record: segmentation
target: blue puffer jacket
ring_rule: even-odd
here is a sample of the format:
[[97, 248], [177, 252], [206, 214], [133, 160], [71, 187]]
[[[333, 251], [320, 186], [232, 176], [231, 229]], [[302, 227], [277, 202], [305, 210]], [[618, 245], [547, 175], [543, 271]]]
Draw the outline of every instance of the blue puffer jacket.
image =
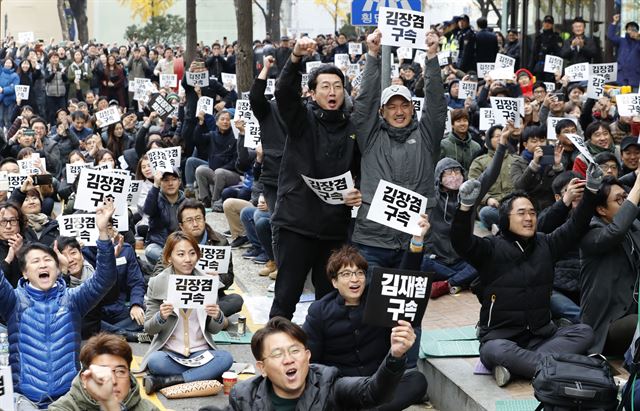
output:
[[78, 361], [81, 339], [80, 332], [81, 318], [99, 302], [116, 281], [116, 266], [112, 241], [97, 241], [98, 264], [95, 274], [81, 286], [71, 289], [66, 287], [63, 279], [59, 277], [54, 287], [47, 291], [42, 291], [30, 286], [24, 278], [20, 280], [18, 287], [14, 290], [4, 276], [0, 273], [0, 315], [7, 322], [10, 348], [10, 360], [15, 391], [24, 395], [42, 408], [69, 391], [72, 381], [78, 370]]
[[16, 103], [16, 99], [14, 87], [20, 83], [20, 79], [17, 73], [12, 69], [2, 68], [0, 71], [0, 86], [2, 89], [2, 93], [0, 93], [0, 101], [6, 106], [10, 106]]

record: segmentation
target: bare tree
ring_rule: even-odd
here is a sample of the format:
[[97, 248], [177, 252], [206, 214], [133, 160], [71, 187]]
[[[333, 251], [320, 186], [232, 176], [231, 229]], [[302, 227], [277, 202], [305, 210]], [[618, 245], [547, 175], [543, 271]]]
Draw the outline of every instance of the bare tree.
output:
[[62, 32], [62, 38], [65, 42], [69, 40], [69, 33], [68, 26], [65, 13], [64, 0], [57, 0], [57, 7], [58, 15]]
[[266, 8], [257, 0], [253, 0], [254, 4], [259, 8], [265, 20], [265, 26], [267, 34], [274, 40], [278, 40], [281, 36], [280, 17], [281, 8], [282, 0], [267, 0]]
[[87, 6], [87, 0], [69, 0], [69, 4], [74, 16], [76, 22], [78, 33], [78, 38], [82, 44], [86, 44], [89, 42], [88, 29]]
[[[492, 10], [498, 18], [497, 25], [499, 28], [501, 24], [501, 2], [498, 0], [474, 0], [473, 3], [479, 8], [480, 12], [483, 17], [487, 17]], [[501, 0], [506, 1], [508, 0]]]
[[236, 55], [236, 71], [238, 92], [240, 93], [249, 91], [253, 81], [253, 51], [252, 47], [253, 35], [252, 3], [245, 0], [234, 0], [236, 12], [237, 31], [238, 51]]
[[197, 29], [196, 6], [196, 0], [186, 0], [186, 37], [185, 60], [185, 67], [187, 67], [195, 57], [196, 53], [197, 43]]

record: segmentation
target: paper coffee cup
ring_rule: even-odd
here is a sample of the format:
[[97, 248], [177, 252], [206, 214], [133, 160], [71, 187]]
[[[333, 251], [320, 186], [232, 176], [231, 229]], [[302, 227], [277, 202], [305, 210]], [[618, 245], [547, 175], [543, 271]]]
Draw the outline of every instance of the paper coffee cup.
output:
[[222, 374], [223, 383], [224, 389], [224, 394], [228, 396], [233, 386], [237, 383], [238, 379], [238, 375], [234, 372], [228, 371]]

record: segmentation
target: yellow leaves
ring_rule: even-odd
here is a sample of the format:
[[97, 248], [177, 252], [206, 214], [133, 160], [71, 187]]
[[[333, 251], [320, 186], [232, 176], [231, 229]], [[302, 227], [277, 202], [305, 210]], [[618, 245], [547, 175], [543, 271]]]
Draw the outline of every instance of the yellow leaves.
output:
[[120, 4], [128, 4], [132, 11], [132, 16], [140, 18], [143, 22], [147, 21], [153, 17], [164, 15], [174, 4], [176, 0], [120, 0]]
[[343, 0], [314, 0], [315, 4], [324, 7], [334, 20], [339, 18], [342, 19], [347, 19], [347, 12], [349, 12], [349, 1]]

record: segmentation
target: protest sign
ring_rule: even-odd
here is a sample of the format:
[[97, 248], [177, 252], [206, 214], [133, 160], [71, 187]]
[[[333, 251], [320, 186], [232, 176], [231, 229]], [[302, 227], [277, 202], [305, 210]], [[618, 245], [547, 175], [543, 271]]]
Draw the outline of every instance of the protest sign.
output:
[[227, 273], [231, 257], [231, 246], [219, 246], [199, 245], [201, 253], [201, 258], [198, 260], [197, 267], [204, 272], [215, 271], [219, 274]]
[[495, 63], [477, 63], [477, 74], [478, 78], [484, 78], [486, 74], [487, 74], [493, 71], [495, 67]]
[[412, 49], [408, 47], [401, 47], [397, 48], [396, 53], [399, 63], [403, 60], [411, 60], [412, 58]]
[[209, 86], [210, 78], [209, 80], [209, 75], [208, 71], [196, 72], [190, 72], [188, 71], [185, 73], [186, 77], [186, 83], [191, 86], [196, 87], [196, 86], [201, 87], [205, 87]]
[[174, 167], [180, 168], [181, 152], [180, 147], [174, 146], [173, 147], [153, 149], [147, 152], [147, 156], [152, 169], [153, 169], [154, 173], [158, 171], [165, 172], [173, 172]]
[[414, 326], [419, 326], [426, 311], [432, 284], [430, 273], [392, 268], [374, 267], [366, 301], [363, 319], [365, 323], [383, 327], [393, 327], [398, 325], [398, 320], [403, 320], [409, 322]]
[[155, 94], [150, 98], [148, 105], [151, 110], [156, 112], [163, 121], [167, 119], [168, 116], [172, 114], [175, 109], [173, 105], [160, 94]]
[[588, 80], [589, 74], [589, 63], [579, 63], [565, 68], [565, 74], [569, 82], [573, 82], [584, 81]]
[[147, 78], [134, 78], [134, 80], [129, 82], [129, 91], [134, 93], [133, 99], [138, 101], [142, 100], [147, 97], [148, 90], [151, 84], [151, 80]]
[[543, 71], [546, 73], [551, 73], [555, 75], [557, 73], [562, 73], [563, 63], [563, 58], [556, 56], [547, 54], [545, 57], [545, 61]]
[[118, 175], [113, 173], [109, 170], [95, 170], [84, 168], [80, 173], [77, 192], [83, 194], [76, 197], [74, 204], [74, 209], [90, 212], [94, 212], [108, 198], [113, 199], [115, 210], [115, 214], [122, 216], [126, 215], [127, 211], [127, 196], [131, 181], [131, 176]]
[[177, 87], [177, 75], [175, 74], [167, 74], [161, 73], [159, 77], [159, 84], [161, 88], [170, 87], [168, 88], [173, 88]]
[[40, 158], [38, 153], [32, 153], [30, 158], [26, 158], [22, 160], [17, 160], [18, 165], [19, 169], [19, 173], [23, 175], [38, 175], [47, 173], [46, 168], [46, 158]]
[[556, 130], [555, 132], [556, 124], [561, 120], [571, 120], [577, 127], [577, 123], [576, 119], [572, 118], [564, 117], [548, 117], [547, 120], [547, 139], [550, 140], [555, 140], [557, 139]]
[[547, 93], [554, 92], [556, 88], [556, 84], [553, 82], [543, 82], [544, 85]]
[[594, 162], [593, 158], [586, 145], [583, 138], [576, 134], [565, 134], [566, 136], [580, 152], [590, 163]]
[[391, 73], [390, 77], [393, 79], [394, 78], [398, 78], [400, 75], [399, 69], [399, 65], [394, 63], [395, 64], [391, 64]]
[[633, 116], [640, 115], [640, 94], [634, 93], [628, 94], [620, 94], [616, 95], [616, 104], [618, 108], [618, 112], [620, 116]]
[[264, 94], [267, 95], [274, 95], [275, 93], [275, 79], [268, 79], [266, 85]]
[[7, 175], [8, 183], [8, 193], [12, 193], [14, 189], [20, 188], [26, 179], [27, 179], [28, 175], [20, 174], [10, 173]]
[[196, 115], [202, 111], [207, 114], [212, 115], [213, 115], [214, 107], [214, 102], [213, 98], [205, 96], [203, 96], [198, 99], [197, 104], [196, 111]]
[[257, 123], [246, 123], [245, 126], [244, 147], [251, 149], [255, 149], [260, 142], [261, 137], [260, 130], [260, 125]]
[[512, 120], [516, 128], [520, 127], [521, 119], [521, 114], [520, 105], [524, 105], [522, 99], [523, 98], [495, 97], [490, 97], [492, 109], [494, 112], [495, 123], [503, 126], [507, 125], [508, 120]]
[[307, 185], [321, 200], [328, 204], [335, 205], [339, 205], [344, 204], [344, 194], [355, 187], [350, 170], [345, 173], [338, 176], [321, 179], [316, 179], [301, 175]]
[[450, 133], [452, 129], [451, 116], [451, 109], [448, 109], [447, 112], [447, 118], [445, 124], [445, 133]]
[[0, 171], [0, 192], [8, 192], [9, 190], [9, 179], [8, 175], [9, 173], [5, 171]]
[[361, 83], [363, 74], [362, 70], [351, 82], [352, 87], [355, 88], [359, 87]]
[[438, 58], [439, 66], [443, 67], [449, 65], [449, 63], [450, 51], [446, 50], [444, 51], [438, 52], [437, 56]]
[[362, 43], [357, 43], [351, 42], [348, 44], [349, 54], [352, 55], [359, 55], [363, 54], [363, 52]]
[[418, 222], [420, 218], [420, 214], [425, 212], [427, 204], [427, 198], [419, 194], [407, 189], [381, 179], [379, 182], [368, 212], [367, 219], [409, 234], [415, 235], [419, 235], [421, 232]]
[[170, 275], [167, 290], [167, 301], [173, 304], [174, 308], [193, 308], [198, 309], [217, 302], [218, 286], [219, 280], [218, 276], [212, 275], [201, 276], [199, 275]]
[[141, 187], [145, 180], [132, 180], [130, 186], [129, 191], [127, 195], [127, 202], [130, 207], [136, 208], [141, 194]]
[[350, 62], [350, 59], [348, 54], [335, 54], [334, 57], [334, 65], [341, 69], [346, 68]]
[[314, 69], [322, 65], [323, 63], [320, 61], [307, 61], [305, 65], [306, 69], [306, 73], [309, 73]]
[[30, 86], [26, 85], [16, 85], [14, 88], [15, 95], [16, 99], [23, 100], [28, 100], [29, 96], [30, 88]]
[[60, 236], [75, 238], [85, 246], [95, 246], [99, 236], [99, 232], [96, 223], [96, 218], [95, 214], [70, 214], [66, 215], [60, 215], [57, 219], [59, 224]]
[[257, 123], [257, 120], [254, 115], [251, 109], [250, 100], [236, 100], [236, 107], [234, 117], [234, 121], [238, 120], [242, 120], [248, 123]]
[[590, 66], [590, 75], [591, 77], [595, 76], [599, 76], [604, 77], [607, 83], [617, 81], [617, 62], [612, 62], [614, 63], [592, 64]]
[[476, 96], [477, 86], [477, 82], [467, 81], [460, 81], [459, 84], [458, 99], [465, 99], [470, 98], [475, 100]]
[[0, 410], [5, 411], [14, 411], [14, 397], [13, 388], [12, 371], [9, 365], [0, 367]]
[[412, 97], [412, 102], [414, 107], [414, 111], [416, 114], [418, 122], [419, 120], [420, 122], [421, 118], [424, 106], [424, 98], [420, 97]]
[[426, 37], [427, 31], [425, 28], [425, 13], [404, 9], [400, 9], [380, 7], [379, 12], [378, 27], [382, 34], [381, 44], [386, 45], [422, 49], [426, 49]]
[[[308, 74], [306, 73], [302, 73], [301, 76], [301, 89], [304, 89], [308, 84]], [[248, 95], [247, 98], [242, 97], [244, 98], [242, 99], [248, 99]]]
[[496, 122], [495, 116], [492, 108], [479, 108], [479, 115], [480, 119], [479, 124], [479, 130], [485, 131], [492, 127]]
[[121, 119], [121, 117], [118, 106], [111, 106], [106, 109], [99, 111], [95, 113], [96, 119], [96, 125], [101, 128], [107, 127], [112, 124], [119, 122]]
[[226, 73], [221, 73], [221, 81], [225, 89], [230, 90], [228, 91], [237, 90], [237, 79], [236, 74]]
[[346, 74], [349, 78], [357, 76], [360, 72], [360, 68], [359, 64], [349, 64], [347, 70]]
[[18, 35], [18, 44], [23, 44], [28, 43], [36, 41], [35, 40], [34, 32], [30, 31], [28, 32], [19, 32]]
[[588, 82], [588, 85], [586, 94], [588, 98], [597, 99], [604, 95], [604, 87], [606, 82], [607, 82], [606, 78], [600, 75], [590, 75]]
[[203, 353], [191, 358], [181, 358], [177, 356], [171, 352], [167, 352], [170, 358], [177, 363], [186, 367], [192, 368], [199, 367], [208, 363], [214, 358], [213, 354], [209, 351], [204, 351]]
[[424, 67], [426, 58], [427, 57], [426, 52], [427, 51], [421, 50], [416, 50], [415, 53], [414, 58], [414, 62], [419, 64]]
[[80, 173], [81, 169], [86, 168], [92, 168], [92, 163], [74, 163], [72, 164], [66, 164], [66, 182], [70, 185], [74, 183], [77, 177]]
[[[499, 74], [499, 78], [506, 79], [512, 78], [514, 73], [515, 67], [515, 58], [499, 53], [496, 56], [494, 68], [494, 73]], [[495, 74], [491, 77], [498, 78]]]

